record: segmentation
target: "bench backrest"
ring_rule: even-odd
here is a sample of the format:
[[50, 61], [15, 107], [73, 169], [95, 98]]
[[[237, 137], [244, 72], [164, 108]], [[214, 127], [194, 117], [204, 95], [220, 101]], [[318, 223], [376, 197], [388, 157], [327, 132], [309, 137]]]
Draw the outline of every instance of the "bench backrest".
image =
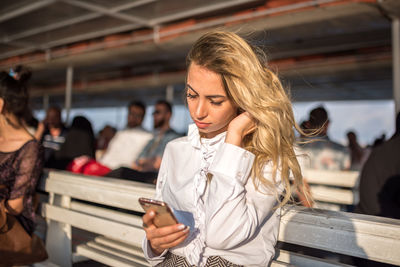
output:
[[[115, 209], [115, 208], [138, 212], [143, 212], [138, 202], [138, 197], [153, 197], [155, 187], [152, 185], [111, 178], [83, 176], [61, 171], [51, 171], [41, 180], [40, 189], [49, 193], [50, 197], [48, 202], [44, 203], [42, 214], [49, 220], [69, 225], [132, 244], [140, 245], [145, 232], [141, 228], [141, 218], [139, 214], [130, 214]], [[282, 212], [279, 236], [279, 241], [340, 253], [346, 255], [371, 259], [382, 262], [400, 265], [400, 221], [392, 219], [341, 212], [321, 210], [313, 210], [296, 207], [285, 207]], [[52, 251], [65, 236], [51, 241], [45, 245]], [[93, 203], [107, 206], [94, 206]]]
[[339, 210], [346, 205], [357, 205], [359, 200], [358, 187], [359, 171], [333, 171], [325, 170], [303, 169], [303, 175], [309, 184], [313, 198], [316, 202], [316, 207], [326, 209]]

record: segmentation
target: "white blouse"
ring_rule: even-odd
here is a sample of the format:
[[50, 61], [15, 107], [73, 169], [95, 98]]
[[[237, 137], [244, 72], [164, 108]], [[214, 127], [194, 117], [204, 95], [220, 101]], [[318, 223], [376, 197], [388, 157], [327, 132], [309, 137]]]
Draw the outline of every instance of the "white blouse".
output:
[[[250, 266], [267, 266], [275, 253], [274, 246], [276, 244], [280, 217], [280, 209], [273, 209], [277, 204], [277, 198], [275, 194], [266, 188], [260, 185], [257, 191], [250, 173], [255, 155], [237, 146], [225, 143], [226, 131], [210, 139], [201, 138], [196, 125], [192, 123], [189, 127], [188, 136], [173, 140], [168, 144], [164, 153], [158, 177], [155, 198], [166, 202], [172, 207], [177, 218], [182, 223], [190, 226], [190, 233], [187, 239], [178, 246], [168, 250], [172, 253], [185, 257], [191, 265], [204, 266], [209, 256], [220, 256], [235, 264]], [[149, 243], [145, 237], [143, 244], [144, 255], [153, 266], [162, 262], [167, 251], [163, 252], [160, 256], [156, 256], [152, 253]], [[271, 164], [267, 164], [264, 168], [264, 177], [273, 181]], [[275, 180], [279, 194], [284, 190], [280, 180], [280, 174], [278, 171]], [[207, 177], [211, 177], [211, 181], [207, 182]]]

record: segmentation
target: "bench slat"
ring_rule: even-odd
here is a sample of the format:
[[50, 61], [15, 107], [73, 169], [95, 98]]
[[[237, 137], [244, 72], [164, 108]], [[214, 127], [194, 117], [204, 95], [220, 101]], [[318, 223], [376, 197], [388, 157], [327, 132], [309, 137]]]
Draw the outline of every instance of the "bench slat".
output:
[[106, 219], [84, 214], [59, 207], [48, 205], [50, 204], [45, 204], [43, 208], [43, 216], [49, 219], [69, 224], [75, 227], [95, 233], [107, 236], [111, 236], [117, 239], [140, 246], [144, 236], [144, 229], [120, 223]]
[[99, 236], [95, 238], [96, 243], [100, 244], [129, 253], [138, 256], [144, 257], [143, 251], [141, 246], [137, 246], [130, 244], [125, 243], [114, 239], [103, 236]]
[[132, 225], [138, 227], [142, 227], [142, 221], [141, 217], [113, 210], [79, 202], [75, 201], [71, 201], [71, 210], [78, 211], [76, 212], [84, 213], [108, 219], [113, 221], [120, 222], [124, 222], [124, 224]]
[[48, 178], [40, 185], [42, 190], [62, 195], [66, 195], [74, 198], [120, 208], [141, 212], [143, 211], [138, 202], [139, 197], [153, 198], [155, 191], [155, 186], [153, 185], [130, 181], [112, 178], [84, 176], [80, 176], [71, 173], [59, 171], [55, 172], [51, 171]]
[[287, 263], [274, 260], [271, 263], [270, 267], [294, 267], [296, 266]]
[[356, 187], [358, 182], [359, 172], [357, 171], [336, 171], [324, 170], [306, 169], [302, 170], [303, 175], [309, 184], [314, 184], [327, 185], [341, 187], [345, 187], [352, 188]]
[[297, 207], [299, 208], [285, 208], [281, 220], [279, 235], [279, 240], [281, 241], [329, 251], [357, 257], [366, 258], [377, 261], [392, 264], [400, 264], [400, 253], [398, 253], [400, 246], [400, 221], [391, 219], [350, 213], [321, 210], [314, 210], [313, 212]]
[[132, 260], [114, 254], [112, 250], [108, 251], [105, 249], [99, 249], [99, 247], [93, 247], [86, 245], [81, 245], [77, 247], [77, 253], [78, 253], [99, 262], [106, 264], [110, 266], [119, 267], [130, 267], [135, 266], [140, 267], [151, 266], [148, 264], [143, 264], [143, 262], [139, 260], [137, 262], [135, 258], [132, 258]]
[[354, 194], [352, 191], [345, 189], [334, 188], [323, 186], [315, 186], [311, 185], [310, 187], [313, 199], [317, 201], [321, 201], [325, 202], [341, 204], [350, 205], [354, 204]]
[[[115, 248], [102, 244], [95, 241], [91, 241], [86, 244], [88, 247], [92, 248], [109, 253], [119, 257], [122, 258], [138, 263], [145, 266], [149, 266], [150, 265], [144, 257], [143, 252], [139, 255], [133, 254], [131, 252], [127, 252], [119, 250]], [[132, 251], [136, 253], [136, 250]]]
[[315, 267], [349, 267], [352, 265], [343, 264], [341, 263], [314, 257], [300, 254], [298, 253], [290, 252], [281, 249], [277, 251], [276, 259], [274, 260], [277, 260], [281, 262], [290, 263], [294, 265], [294, 266]]

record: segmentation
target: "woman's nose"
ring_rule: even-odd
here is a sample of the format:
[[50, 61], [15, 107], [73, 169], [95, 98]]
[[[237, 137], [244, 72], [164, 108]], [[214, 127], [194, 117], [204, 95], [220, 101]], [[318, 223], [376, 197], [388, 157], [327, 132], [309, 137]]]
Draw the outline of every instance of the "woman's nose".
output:
[[205, 119], [203, 118], [207, 117], [208, 112], [207, 107], [207, 103], [205, 103], [205, 101], [200, 100], [197, 105], [195, 114], [197, 119]]

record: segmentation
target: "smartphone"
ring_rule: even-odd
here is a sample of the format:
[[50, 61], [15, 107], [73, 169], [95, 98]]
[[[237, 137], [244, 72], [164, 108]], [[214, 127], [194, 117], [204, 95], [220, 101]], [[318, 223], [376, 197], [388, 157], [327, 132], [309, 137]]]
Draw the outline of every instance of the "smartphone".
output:
[[153, 221], [155, 226], [159, 227], [162, 227], [172, 225], [179, 223], [168, 204], [162, 201], [155, 200], [153, 199], [143, 198], [139, 198], [139, 202], [142, 207], [146, 212], [149, 210], [153, 210], [156, 214], [156, 215]]

